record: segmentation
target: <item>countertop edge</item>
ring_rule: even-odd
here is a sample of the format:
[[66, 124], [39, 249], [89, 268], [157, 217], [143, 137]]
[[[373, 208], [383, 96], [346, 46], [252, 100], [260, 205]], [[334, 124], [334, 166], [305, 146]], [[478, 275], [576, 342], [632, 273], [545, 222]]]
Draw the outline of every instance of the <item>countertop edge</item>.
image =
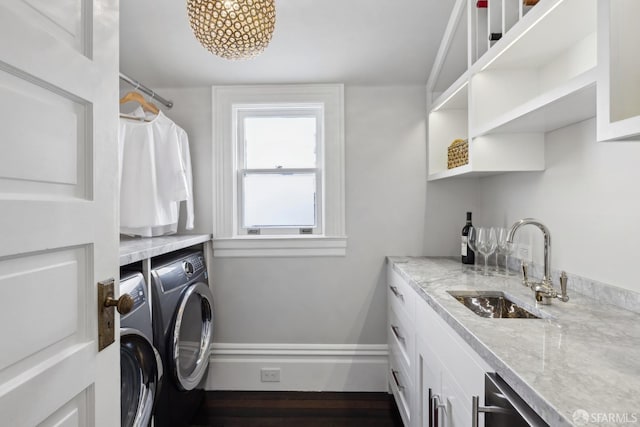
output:
[[122, 267], [145, 259], [154, 257], [209, 241], [213, 238], [211, 234], [195, 234], [191, 235], [175, 235], [146, 238], [129, 238], [121, 239], [120, 244], [119, 262]]

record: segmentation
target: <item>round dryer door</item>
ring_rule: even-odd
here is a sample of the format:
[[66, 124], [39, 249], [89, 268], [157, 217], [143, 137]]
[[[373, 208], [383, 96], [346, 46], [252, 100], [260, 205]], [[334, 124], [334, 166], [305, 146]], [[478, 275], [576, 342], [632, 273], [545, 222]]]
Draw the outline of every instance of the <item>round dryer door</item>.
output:
[[187, 391], [196, 388], [205, 374], [209, 362], [211, 341], [213, 330], [213, 299], [210, 289], [206, 283], [199, 282], [188, 287], [184, 292], [177, 309], [170, 343], [171, 349], [171, 362], [173, 376], [179, 389]]
[[121, 427], [147, 426], [150, 422], [155, 398], [160, 385], [162, 374], [162, 362], [158, 353], [148, 339], [139, 330], [121, 329], [120, 357], [121, 363]]

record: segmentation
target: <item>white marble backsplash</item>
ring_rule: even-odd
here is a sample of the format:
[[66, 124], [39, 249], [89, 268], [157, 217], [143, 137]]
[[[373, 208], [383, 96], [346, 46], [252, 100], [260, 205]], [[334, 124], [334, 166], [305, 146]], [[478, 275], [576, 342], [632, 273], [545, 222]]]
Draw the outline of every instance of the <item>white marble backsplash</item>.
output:
[[[576, 292], [606, 304], [610, 304], [640, 314], [640, 293], [627, 289], [604, 283], [577, 275], [567, 271], [566, 272], [568, 278], [567, 287], [570, 298], [572, 292]], [[543, 275], [544, 267], [540, 264], [529, 263], [528, 272], [530, 279], [541, 280]], [[522, 276], [521, 265], [521, 261], [516, 258], [511, 258], [509, 264], [511, 270], [520, 277]], [[559, 279], [560, 275], [563, 270], [558, 270], [552, 269], [551, 273], [554, 286], [559, 292]]]

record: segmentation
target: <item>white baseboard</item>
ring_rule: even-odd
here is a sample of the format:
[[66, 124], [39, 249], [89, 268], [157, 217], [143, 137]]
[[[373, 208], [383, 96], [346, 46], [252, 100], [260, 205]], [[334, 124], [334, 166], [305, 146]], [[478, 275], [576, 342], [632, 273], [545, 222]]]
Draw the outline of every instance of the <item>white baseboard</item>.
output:
[[[338, 345], [316, 344], [249, 344], [215, 343], [212, 347], [212, 352], [206, 385], [207, 390], [322, 391], [350, 391], [387, 392], [388, 345]], [[260, 372], [261, 368], [280, 368], [280, 382], [261, 382]]]

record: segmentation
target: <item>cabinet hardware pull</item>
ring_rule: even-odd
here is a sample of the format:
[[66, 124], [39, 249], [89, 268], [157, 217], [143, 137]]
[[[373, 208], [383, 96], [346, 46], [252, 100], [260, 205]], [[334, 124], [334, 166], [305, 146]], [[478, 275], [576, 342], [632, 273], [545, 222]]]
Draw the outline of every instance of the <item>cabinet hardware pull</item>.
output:
[[399, 331], [399, 327], [394, 325], [391, 325], [391, 329], [394, 334], [397, 338], [398, 339], [402, 341], [405, 341], [405, 338], [401, 335]]
[[392, 369], [391, 372], [394, 380], [399, 390], [403, 391], [405, 387], [400, 383], [397, 376], [398, 372], [398, 371]]
[[396, 286], [392, 286], [390, 285], [389, 287], [396, 297], [401, 298], [403, 298], [403, 295], [401, 294]]
[[[445, 409], [446, 413], [446, 404], [441, 403], [441, 399], [439, 395], [433, 394], [430, 400], [430, 418], [432, 414], [433, 423], [429, 427], [440, 427], [440, 409]], [[430, 391], [431, 394], [431, 388]]]
[[479, 396], [472, 396], [472, 427], [479, 427], [479, 416], [480, 412], [487, 413], [498, 413], [509, 414], [510, 412], [508, 409], [495, 406], [491, 406], [483, 407], [479, 406]]
[[434, 407], [433, 392], [431, 388], [429, 388], [428, 391], [428, 427], [434, 427], [434, 417], [435, 419], [434, 411]]

